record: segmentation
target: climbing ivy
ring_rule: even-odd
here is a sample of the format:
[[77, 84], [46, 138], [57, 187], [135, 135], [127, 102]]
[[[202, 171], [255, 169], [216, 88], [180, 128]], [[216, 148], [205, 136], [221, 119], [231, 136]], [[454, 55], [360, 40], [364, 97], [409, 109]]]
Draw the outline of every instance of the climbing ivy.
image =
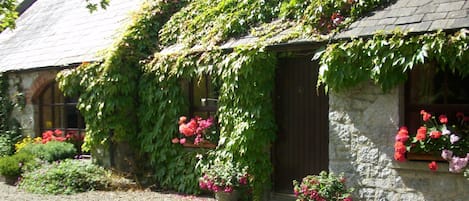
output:
[[[178, 134], [177, 119], [188, 112], [188, 104], [180, 83], [208, 74], [214, 82], [221, 83], [218, 114], [219, 124], [221, 131], [217, 149], [212, 152], [216, 157], [226, 160], [231, 160], [249, 167], [254, 193], [254, 200], [260, 200], [264, 188], [268, 186], [272, 166], [268, 154], [276, 130], [271, 95], [273, 89], [277, 55], [264, 49], [268, 45], [300, 37], [311, 37], [324, 34], [342, 27], [360, 14], [381, 4], [385, 0], [354, 0], [350, 1], [336, 0], [308, 0], [304, 1], [288, 0], [257, 1], [251, 0], [157, 0], [147, 2], [143, 8], [135, 18], [132, 24], [117, 42], [106, 54], [103, 61], [92, 63], [86, 63], [75, 69], [60, 73], [58, 77], [60, 88], [69, 96], [80, 95], [78, 107], [84, 116], [87, 124], [87, 135], [86, 144], [92, 147], [109, 141], [109, 131], [113, 130], [115, 134], [112, 140], [124, 140], [134, 143], [142, 156], [147, 156], [158, 183], [162, 188], [167, 188], [189, 193], [198, 193], [197, 180], [200, 173], [195, 166], [197, 152], [187, 152], [178, 145], [172, 144], [170, 140]], [[251, 47], [239, 47], [231, 51], [221, 50], [219, 45], [231, 38], [250, 34], [263, 38]], [[297, 26], [284, 40], [267, 40], [281, 31]], [[172, 54], [160, 53], [161, 50], [176, 44], [184, 48]]]
[[340, 91], [366, 81], [371, 80], [378, 85], [385, 91], [389, 90], [404, 82], [407, 78], [407, 72], [411, 70], [416, 65], [434, 61], [438, 63], [438, 70], [445, 71], [455, 72], [464, 77], [469, 75], [469, 69], [465, 67], [469, 60], [468, 45], [469, 39], [467, 36], [468, 31], [464, 29], [451, 35], [441, 31], [420, 35], [416, 35], [410, 36], [400, 31], [396, 31], [390, 36], [380, 33], [376, 34], [372, 39], [355, 39], [351, 41], [345, 41], [328, 45], [324, 52], [319, 52], [317, 56], [320, 60], [320, 72], [318, 81], [318, 85], [325, 84], [327, 88], [337, 91]]
[[9, 90], [10, 85], [9, 84], [9, 80], [7, 75], [2, 73], [0, 76], [0, 136], [1, 140], [0, 147], [0, 156], [12, 154], [14, 150], [14, 145], [17, 141], [21, 139], [22, 134], [21, 127], [19, 123], [12, 115], [12, 113], [15, 107], [15, 103], [11, 100]]

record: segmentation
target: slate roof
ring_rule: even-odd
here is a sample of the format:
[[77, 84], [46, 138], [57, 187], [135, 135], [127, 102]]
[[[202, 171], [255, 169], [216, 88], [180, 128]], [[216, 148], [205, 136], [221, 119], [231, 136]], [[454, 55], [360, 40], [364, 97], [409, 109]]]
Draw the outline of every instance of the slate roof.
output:
[[97, 60], [97, 52], [111, 45], [118, 32], [123, 30], [125, 22], [129, 21], [130, 17], [130, 11], [135, 10], [142, 4], [143, 0], [112, 0], [110, 6], [105, 10], [101, 10], [91, 13], [86, 9], [84, 0], [38, 0], [20, 16], [16, 23], [16, 29], [10, 30], [6, 30], [0, 34], [0, 72], [4, 72], [14, 70], [22, 70], [45, 67], [59, 66], [87, 61], [92, 61]]
[[425, 32], [434, 31], [440, 29], [446, 30], [451, 29], [469, 28], [469, 0], [397, 0], [395, 3], [383, 9], [372, 12], [371, 15], [355, 22], [350, 25], [349, 29], [337, 35], [338, 38], [342, 38], [371, 35], [378, 30], [383, 30], [388, 33], [398, 27], [402, 30], [405, 30], [411, 32]]

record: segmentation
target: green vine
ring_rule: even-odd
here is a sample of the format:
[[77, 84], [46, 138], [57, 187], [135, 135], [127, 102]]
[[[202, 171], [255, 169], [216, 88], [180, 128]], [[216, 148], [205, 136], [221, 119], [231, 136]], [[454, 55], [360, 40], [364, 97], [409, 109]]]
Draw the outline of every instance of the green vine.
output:
[[409, 36], [405, 33], [397, 31], [389, 37], [383, 34], [377, 34], [371, 39], [355, 39], [351, 41], [345, 41], [329, 45], [323, 52], [320, 52], [315, 56], [320, 57], [320, 72], [318, 81], [318, 85], [325, 84], [327, 88], [337, 91], [340, 91], [366, 81], [370, 80], [381, 87], [384, 91], [388, 91], [393, 88], [402, 83], [407, 79], [407, 72], [417, 65], [432, 61], [438, 62], [438, 70], [456, 72], [464, 77], [469, 75], [469, 69], [464, 66], [469, 60], [468, 45], [469, 39], [467, 36], [468, 31], [464, 29], [452, 35], [441, 31], [434, 33], [430, 33], [421, 35]]
[[[96, 63], [86, 63], [75, 69], [60, 73], [58, 77], [60, 87], [67, 96], [80, 96], [78, 107], [84, 116], [87, 124], [87, 132], [86, 145], [93, 147], [109, 141], [109, 131], [113, 130], [115, 135], [113, 140], [122, 140], [134, 142], [142, 157], [150, 157], [150, 166], [160, 187], [172, 189], [188, 193], [198, 193], [197, 180], [201, 171], [195, 168], [197, 152], [187, 152], [178, 145], [172, 144], [171, 140], [178, 133], [177, 122], [178, 117], [188, 113], [188, 103], [181, 86], [182, 82], [208, 74], [214, 82], [220, 83], [218, 117], [221, 130], [217, 149], [210, 153], [221, 159], [234, 161], [248, 167], [251, 174], [255, 200], [260, 200], [264, 189], [269, 187], [272, 165], [268, 156], [271, 143], [275, 136], [276, 126], [274, 118], [271, 93], [273, 89], [277, 55], [264, 50], [265, 46], [286, 40], [303, 37], [310, 37], [328, 33], [345, 25], [360, 14], [380, 5], [384, 0], [347, 1], [339, 0], [308, 0], [304, 1], [290, 0], [258, 1], [250, 0], [160, 0], [147, 2], [132, 24], [112, 48], [107, 52], [103, 61]], [[255, 47], [240, 47], [231, 52], [221, 51], [219, 45], [231, 38], [250, 34], [263, 38]], [[159, 54], [159, 50], [175, 44], [182, 44], [186, 48], [174, 54]], [[294, 27], [298, 28], [282, 40], [268, 40], [282, 31]], [[202, 47], [205, 52], [189, 51], [196, 46]]]
[[22, 135], [20, 123], [11, 115], [15, 107], [15, 103], [11, 99], [9, 95], [9, 80], [8, 76], [2, 73], [0, 76], [0, 138], [2, 138], [0, 148], [0, 155], [6, 155], [13, 154], [14, 148], [14, 144], [21, 139]]

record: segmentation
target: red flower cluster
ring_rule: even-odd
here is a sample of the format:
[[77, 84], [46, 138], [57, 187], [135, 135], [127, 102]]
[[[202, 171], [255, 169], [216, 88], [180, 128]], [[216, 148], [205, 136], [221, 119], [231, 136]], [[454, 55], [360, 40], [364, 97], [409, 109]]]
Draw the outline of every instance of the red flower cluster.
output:
[[188, 120], [185, 116], [183, 116], [179, 118], [179, 132], [184, 136], [181, 138], [174, 138], [172, 139], [172, 143], [176, 144], [177, 143], [183, 144], [187, 142], [186, 138], [193, 137], [195, 137], [193, 143], [197, 145], [203, 141], [203, 135], [205, 134], [206, 130], [210, 128], [213, 124], [213, 118], [211, 117], [205, 120], [200, 117], [196, 117], [191, 119], [188, 123], [184, 123]]
[[63, 131], [57, 129], [53, 131], [51, 130], [46, 131], [42, 133], [42, 143], [45, 144], [48, 142], [53, 141], [58, 141], [62, 142], [66, 141], [79, 142], [83, 142], [84, 138], [84, 134], [81, 134], [76, 131], [69, 131], [65, 137], [63, 135]]
[[53, 131], [50, 130], [43, 133], [42, 134], [42, 143], [45, 144], [50, 141], [60, 141], [62, 142], [66, 140], [65, 136], [64, 138], [63, 136], [63, 132], [61, 130], [57, 129]]
[[[417, 129], [415, 136], [409, 138], [408, 132], [406, 127], [401, 127], [396, 135], [394, 149], [395, 150], [394, 157], [395, 161], [405, 161], [405, 156], [406, 152], [440, 155], [445, 160], [449, 161], [449, 172], [460, 172], [462, 168], [466, 167], [469, 160], [469, 152], [467, 148], [469, 144], [469, 139], [466, 137], [469, 136], [469, 116], [466, 116], [461, 112], [456, 113], [457, 120], [455, 125], [448, 126], [449, 120], [447, 116], [443, 114], [438, 116], [434, 116], [430, 113], [422, 109], [420, 113], [423, 123], [421, 127]], [[427, 165], [431, 171], [435, 171], [438, 169], [438, 165], [434, 160]]]
[[401, 127], [398, 132], [395, 138], [395, 142], [396, 141], [394, 146], [395, 150], [394, 158], [398, 161], [405, 161], [405, 154], [407, 150], [405, 143], [409, 138], [408, 130], [407, 127]]

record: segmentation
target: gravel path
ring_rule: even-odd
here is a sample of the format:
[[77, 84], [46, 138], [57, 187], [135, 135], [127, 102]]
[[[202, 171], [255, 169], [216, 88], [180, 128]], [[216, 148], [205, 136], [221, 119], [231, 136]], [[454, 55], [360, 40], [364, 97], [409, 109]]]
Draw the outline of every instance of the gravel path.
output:
[[40, 195], [28, 193], [21, 190], [14, 186], [7, 185], [0, 181], [0, 201], [150, 201], [148, 200], [157, 201], [215, 201], [215, 199], [206, 197], [185, 196], [176, 194], [166, 193], [147, 191], [101, 191], [95, 191], [83, 193], [72, 195]]

